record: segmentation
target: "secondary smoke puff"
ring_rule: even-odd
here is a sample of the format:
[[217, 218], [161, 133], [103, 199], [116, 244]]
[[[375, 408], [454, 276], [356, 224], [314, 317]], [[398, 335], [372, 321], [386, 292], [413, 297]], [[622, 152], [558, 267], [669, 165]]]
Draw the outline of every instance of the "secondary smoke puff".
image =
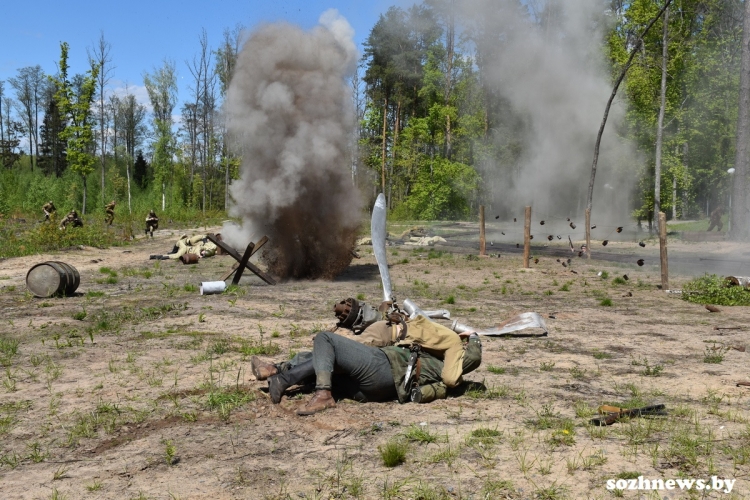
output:
[[[514, 213], [525, 205], [533, 204], [535, 212], [559, 215], [583, 216], [595, 141], [612, 85], [602, 50], [604, 33], [610, 22], [605, 16], [605, 4], [600, 0], [574, 0], [535, 2], [548, 10], [539, 14], [541, 23], [531, 24], [527, 10], [516, 0], [462, 0], [459, 10], [470, 27], [485, 34], [486, 43], [478, 45], [484, 76], [504, 100], [517, 122], [495, 132], [496, 140], [501, 144], [516, 140], [521, 129], [524, 154], [513, 168], [514, 175], [494, 178], [490, 187], [497, 200]], [[594, 201], [596, 219], [602, 223], [603, 211], [620, 223], [628, 214], [628, 197], [634, 184], [634, 168], [639, 162], [630, 146], [619, 141], [615, 132], [625, 113], [617, 102], [610, 113], [601, 148]], [[603, 190], [605, 183], [614, 186], [614, 190]], [[496, 172], [496, 165], [489, 165]]]
[[226, 109], [228, 130], [235, 150], [242, 158], [240, 177], [229, 186], [233, 202], [229, 214], [242, 219], [241, 225], [226, 224], [222, 234], [231, 245], [241, 249], [253, 238], [268, 234], [271, 250], [263, 254], [273, 273], [282, 278], [331, 278], [348, 266], [360, 218], [361, 201], [350, 180], [348, 144], [355, 124], [350, 90], [344, 79], [356, 69], [357, 51], [352, 39], [353, 31], [346, 20], [333, 10], [323, 14], [320, 19], [321, 25], [308, 32], [288, 24], [267, 24], [252, 33], [239, 55], [234, 74], [227, 92]]

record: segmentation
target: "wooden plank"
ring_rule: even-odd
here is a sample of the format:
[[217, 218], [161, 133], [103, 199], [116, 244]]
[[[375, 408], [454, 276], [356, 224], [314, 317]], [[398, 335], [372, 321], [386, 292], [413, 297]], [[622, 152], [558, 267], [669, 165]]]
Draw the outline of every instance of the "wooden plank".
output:
[[239, 267], [239, 263], [235, 261], [235, 263], [231, 269], [220, 278], [220, 281], [225, 281], [234, 274], [238, 267]]
[[240, 262], [233, 279], [232, 284], [237, 285], [239, 282], [244, 271], [246, 265], [249, 259], [253, 252], [254, 247], [254, 243], [250, 242], [247, 247]]
[[[257, 253], [262, 246], [266, 244], [269, 240], [267, 236], [263, 236], [259, 242], [255, 244], [253, 251], [252, 249], [251, 257]], [[221, 281], [225, 281], [235, 273], [239, 266], [239, 262], [236, 262], [233, 266], [231, 270], [226, 273], [221, 279]]]
[[[225, 251], [238, 262], [240, 262], [242, 258], [235, 250], [227, 245], [222, 241], [215, 238], [214, 234], [208, 234], [207, 238]], [[276, 284], [275, 280], [266, 274], [256, 266], [249, 262], [247, 262], [244, 266], [268, 284], [272, 285]]]

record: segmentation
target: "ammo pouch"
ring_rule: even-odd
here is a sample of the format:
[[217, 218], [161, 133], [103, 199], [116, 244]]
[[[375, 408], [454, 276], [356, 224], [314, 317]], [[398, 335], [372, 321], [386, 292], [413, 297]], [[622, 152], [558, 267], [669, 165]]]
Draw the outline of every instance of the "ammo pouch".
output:
[[441, 382], [415, 387], [411, 390], [410, 397], [411, 402], [418, 403], [428, 403], [438, 399], [445, 399], [447, 396], [447, 386]]

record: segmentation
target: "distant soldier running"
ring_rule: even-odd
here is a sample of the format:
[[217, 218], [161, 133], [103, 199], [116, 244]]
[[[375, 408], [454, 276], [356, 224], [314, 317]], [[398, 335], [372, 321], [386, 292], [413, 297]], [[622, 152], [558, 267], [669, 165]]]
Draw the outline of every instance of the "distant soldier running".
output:
[[724, 208], [723, 205], [719, 205], [710, 215], [710, 222], [709, 226], [707, 230], [709, 233], [715, 226], [717, 229], [717, 231], [721, 231], [723, 227], [722, 217], [724, 212]]
[[158, 223], [159, 219], [156, 215], [154, 210], [151, 210], [146, 218], [146, 227], [145, 231], [146, 235], [150, 235], [153, 239], [153, 234], [156, 229], [158, 229]]
[[56, 208], [53, 203], [52, 201], [49, 201], [43, 205], [42, 209], [45, 215], [45, 221], [48, 221], [52, 215], [53, 216], [56, 212]]
[[75, 209], [71, 210], [61, 222], [59, 229], [64, 230], [69, 224], [75, 227], [83, 227], [83, 222], [79, 217], [77, 212]]
[[106, 211], [105, 219], [105, 223], [109, 225], [112, 225], [114, 218], [114, 212], [116, 203], [114, 199], [110, 203], [105, 206], [105, 213]]

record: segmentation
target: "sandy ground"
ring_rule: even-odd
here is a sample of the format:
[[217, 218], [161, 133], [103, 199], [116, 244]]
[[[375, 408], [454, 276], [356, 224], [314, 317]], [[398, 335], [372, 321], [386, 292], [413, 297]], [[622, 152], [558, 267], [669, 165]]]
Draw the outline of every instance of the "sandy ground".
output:
[[[336, 281], [285, 282], [270, 287], [248, 272], [233, 292], [201, 297], [197, 284], [219, 278], [234, 261], [222, 255], [189, 267], [173, 261], [148, 261], [148, 254], [167, 252], [178, 234], [161, 230], [154, 241], [140, 240], [125, 248], [88, 248], [0, 261], [0, 493], [3, 499], [124, 499], [447, 498], [750, 498], [750, 389], [734, 385], [750, 378], [747, 372], [749, 349], [750, 308], [724, 306], [718, 314], [657, 289], [660, 279], [656, 267], [573, 259], [570, 268], [545, 255], [527, 271], [515, 253], [480, 260], [466, 254], [399, 246], [388, 248], [396, 297], [412, 299], [424, 308], [447, 308], [462, 322], [485, 328], [523, 311], [536, 311], [546, 318], [550, 335], [537, 338], [485, 338], [483, 366], [466, 378], [487, 388], [425, 405], [389, 403], [361, 404], [343, 400], [336, 408], [308, 418], [293, 413], [310, 396], [300, 392], [274, 406], [249, 369], [249, 356], [259, 351], [268, 360], [280, 360], [311, 346], [314, 332], [334, 326], [333, 303], [349, 296], [378, 304], [381, 294], [377, 267], [369, 247]], [[82, 280], [76, 297], [39, 299], [25, 291], [25, 273], [33, 264], [58, 259], [78, 268]], [[731, 495], [715, 491], [607, 491], [607, 480], [641, 476], [650, 479], [736, 479]], [[586, 423], [602, 403], [630, 405], [665, 403], [670, 416], [627, 420], [602, 428]], [[379, 452], [392, 443], [407, 443], [403, 464], [386, 468]], [[739, 250], [705, 243], [708, 254], [725, 255]], [[686, 278], [671, 275], [671, 288], [679, 288]], [[620, 285], [613, 280], [626, 273], [630, 279]]]

